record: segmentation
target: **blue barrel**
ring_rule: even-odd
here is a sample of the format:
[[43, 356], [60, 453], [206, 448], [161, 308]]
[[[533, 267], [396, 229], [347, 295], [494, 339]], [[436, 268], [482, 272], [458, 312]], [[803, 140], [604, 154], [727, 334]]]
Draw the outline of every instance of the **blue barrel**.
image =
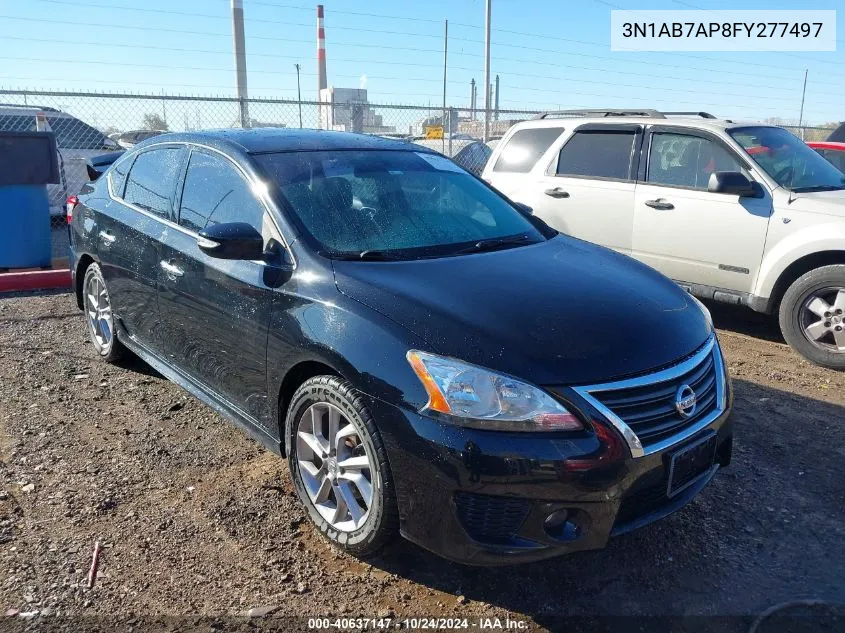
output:
[[51, 232], [49, 199], [46, 185], [13, 185], [0, 187], [0, 268], [22, 268], [49, 267], [51, 263]]

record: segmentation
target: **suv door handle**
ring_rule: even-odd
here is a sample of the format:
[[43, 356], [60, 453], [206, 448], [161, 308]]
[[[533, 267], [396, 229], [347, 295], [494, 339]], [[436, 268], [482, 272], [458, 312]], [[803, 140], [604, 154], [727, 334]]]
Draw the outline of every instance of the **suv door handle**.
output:
[[555, 188], [546, 189], [544, 193], [549, 196], [555, 198], [569, 198], [571, 195], [560, 187], [553, 187]]
[[174, 281], [178, 278], [184, 276], [184, 271], [179, 267], [164, 260], [160, 261], [160, 267], [164, 270], [168, 278], [172, 281]]
[[104, 230], [99, 232], [99, 237], [104, 243], [109, 245], [115, 243], [116, 237]]
[[670, 210], [674, 209], [674, 205], [662, 198], [657, 199], [645, 201], [645, 205], [658, 210]]

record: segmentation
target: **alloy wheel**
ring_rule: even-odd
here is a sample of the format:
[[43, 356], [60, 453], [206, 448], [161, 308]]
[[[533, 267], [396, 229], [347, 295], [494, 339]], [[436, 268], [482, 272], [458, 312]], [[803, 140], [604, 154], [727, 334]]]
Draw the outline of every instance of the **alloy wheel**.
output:
[[338, 531], [351, 532], [361, 527], [367, 519], [373, 500], [373, 484], [374, 462], [356, 427], [346, 418], [338, 407], [326, 402], [317, 402], [308, 407], [299, 420], [295, 444], [296, 459], [303, 484], [311, 502], [322, 518]]
[[100, 277], [92, 274], [88, 279], [85, 289], [85, 306], [88, 325], [94, 341], [101, 352], [109, 349], [114, 336], [112, 310], [106, 286]]
[[803, 304], [799, 314], [799, 324], [802, 332], [809, 342], [815, 346], [828, 351], [845, 353], [845, 288], [839, 287], [829, 287], [814, 291], [809, 295]]

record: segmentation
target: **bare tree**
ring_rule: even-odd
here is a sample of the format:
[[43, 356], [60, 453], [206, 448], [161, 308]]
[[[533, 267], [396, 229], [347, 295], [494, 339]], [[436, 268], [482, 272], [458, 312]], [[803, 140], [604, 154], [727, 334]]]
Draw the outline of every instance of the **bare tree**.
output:
[[169, 129], [165, 120], [157, 113], [147, 113], [143, 116], [142, 125], [144, 129], [153, 130], [159, 130], [166, 131]]

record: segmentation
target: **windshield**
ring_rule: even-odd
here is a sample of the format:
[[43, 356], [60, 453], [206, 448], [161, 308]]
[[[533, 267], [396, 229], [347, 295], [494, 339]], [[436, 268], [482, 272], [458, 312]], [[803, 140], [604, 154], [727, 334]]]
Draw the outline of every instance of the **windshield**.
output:
[[794, 135], [786, 130], [778, 127], [761, 126], [732, 129], [728, 132], [745, 150], [752, 160], [758, 165], [781, 186], [796, 192], [803, 192], [845, 189], [845, 176], [825, 159]]
[[347, 150], [326, 152], [296, 152], [259, 155], [256, 160], [279, 186], [301, 226], [329, 256], [395, 259], [455, 255], [465, 252], [506, 248], [545, 240], [529, 220], [488, 187], [444, 157], [430, 153], [406, 151]]

